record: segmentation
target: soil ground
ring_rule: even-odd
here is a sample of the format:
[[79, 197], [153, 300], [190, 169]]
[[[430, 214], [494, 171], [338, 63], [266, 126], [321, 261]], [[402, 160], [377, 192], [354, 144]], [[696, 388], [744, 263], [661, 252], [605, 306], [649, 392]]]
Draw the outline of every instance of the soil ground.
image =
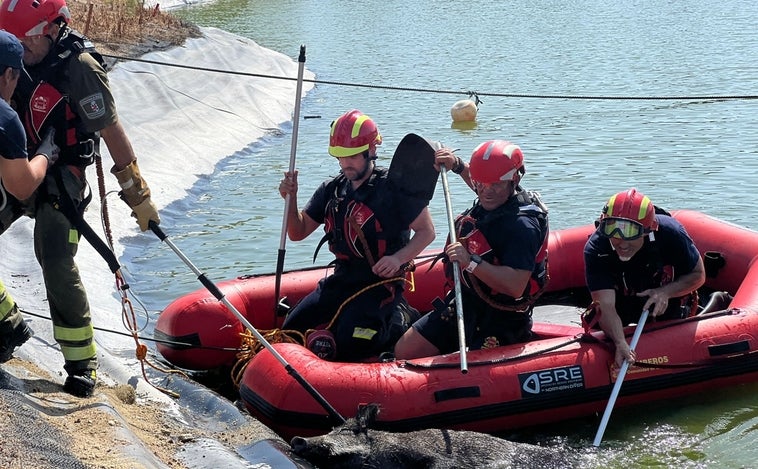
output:
[[169, 48], [183, 44], [187, 38], [199, 37], [201, 33], [197, 26], [155, 8], [151, 9], [142, 8], [141, 3], [130, 0], [97, 0], [93, 1], [75, 0], [67, 0], [72, 16], [71, 26], [86, 36], [94, 42], [99, 52], [105, 54], [128, 57], [135, 57], [151, 51]]

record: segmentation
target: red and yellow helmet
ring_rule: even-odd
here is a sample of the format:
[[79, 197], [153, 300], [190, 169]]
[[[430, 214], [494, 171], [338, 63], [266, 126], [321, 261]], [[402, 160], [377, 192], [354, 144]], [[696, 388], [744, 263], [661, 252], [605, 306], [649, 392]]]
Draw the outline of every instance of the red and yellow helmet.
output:
[[511, 142], [503, 140], [491, 140], [480, 144], [473, 151], [469, 165], [470, 176], [473, 183], [491, 184], [503, 181], [514, 181], [518, 175], [523, 175], [525, 171], [523, 154], [519, 146]]
[[64, 0], [3, 0], [0, 6], [0, 29], [4, 29], [20, 39], [46, 34], [50, 24], [61, 18], [68, 23], [71, 19], [71, 14]]
[[655, 207], [648, 197], [633, 188], [626, 191], [615, 194], [608, 200], [603, 209], [600, 217], [598, 229], [602, 236], [627, 240], [637, 239], [645, 234], [658, 229], [658, 224], [655, 214]]
[[329, 146], [329, 154], [337, 158], [354, 156], [368, 150], [371, 157], [376, 154], [376, 146], [381, 144], [382, 138], [374, 121], [369, 117], [357, 110], [352, 110], [342, 115], [332, 122], [331, 126]]

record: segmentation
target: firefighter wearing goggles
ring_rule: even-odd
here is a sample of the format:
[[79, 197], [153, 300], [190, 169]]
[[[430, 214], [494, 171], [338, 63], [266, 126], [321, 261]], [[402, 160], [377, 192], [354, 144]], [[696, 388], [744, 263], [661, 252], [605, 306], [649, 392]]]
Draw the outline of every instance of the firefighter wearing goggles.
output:
[[651, 317], [660, 320], [679, 319], [693, 314], [697, 309], [697, 289], [705, 282], [705, 269], [699, 252], [683, 226], [665, 211], [656, 208], [648, 197], [633, 188], [614, 195], [607, 201], [597, 222], [597, 228], [584, 247], [585, 276], [594, 304], [586, 320], [598, 324], [616, 346], [616, 363], [619, 367], [625, 360], [633, 362], [635, 358], [626, 341], [623, 327], [638, 321], [642, 311], [648, 310]]

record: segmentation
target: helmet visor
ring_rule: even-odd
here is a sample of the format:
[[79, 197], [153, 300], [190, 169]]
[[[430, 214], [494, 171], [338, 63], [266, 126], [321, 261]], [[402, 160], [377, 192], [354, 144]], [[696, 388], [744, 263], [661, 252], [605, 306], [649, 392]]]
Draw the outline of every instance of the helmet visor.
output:
[[637, 239], [644, 235], [645, 231], [643, 226], [641, 223], [628, 219], [609, 217], [607, 217], [600, 220], [598, 230], [601, 235], [608, 238], [614, 238], [628, 241]]

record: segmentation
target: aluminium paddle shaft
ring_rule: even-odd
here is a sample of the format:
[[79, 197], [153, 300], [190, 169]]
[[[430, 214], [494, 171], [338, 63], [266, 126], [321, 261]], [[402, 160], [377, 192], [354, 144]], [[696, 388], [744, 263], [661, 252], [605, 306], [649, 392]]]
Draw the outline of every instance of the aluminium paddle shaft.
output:
[[[625, 360], [621, 367], [608, 402], [603, 415], [593, 443], [595, 447], [599, 446], [601, 441], [617, 398], [630, 362]], [[649, 310], [643, 310], [641, 316], [630, 343], [630, 350], [634, 351], [636, 347], [649, 313]]]
[[[460, 361], [461, 372], [464, 374], [468, 373], [466, 347], [465, 326], [463, 312], [460, 274], [460, 266], [458, 261], [453, 261], [453, 272], [457, 323], [459, 343]], [[450, 242], [453, 243], [457, 242], [450, 195], [447, 174], [447, 169], [444, 165], [440, 165], [442, 183], [444, 192], [449, 231]]]
[[340, 424], [345, 423], [345, 420], [311, 384], [307, 382], [265, 338], [259, 332], [224, 295], [219, 288], [200, 271], [194, 265], [168, 237], [152, 219], [149, 223], [150, 229], [157, 235], [159, 239], [167, 244], [188, 267], [196, 274], [198, 279], [212, 295], [224, 304], [271, 354], [284, 366], [287, 371], [327, 412], [332, 418]]
[[[306, 60], [305, 45], [301, 45], [298, 60], [298, 72], [296, 90], [296, 98], [293, 116], [293, 127], [289, 165], [289, 173], [293, 175], [295, 168], [296, 152], [299, 127], [300, 106], [301, 102], [304, 66]], [[274, 318], [276, 319], [280, 302], [281, 277], [283, 272], [286, 249], [285, 250], [287, 234], [288, 216], [291, 203], [291, 198], [288, 193], [285, 198], [285, 203], [281, 234], [277, 260], [274, 297]]]

